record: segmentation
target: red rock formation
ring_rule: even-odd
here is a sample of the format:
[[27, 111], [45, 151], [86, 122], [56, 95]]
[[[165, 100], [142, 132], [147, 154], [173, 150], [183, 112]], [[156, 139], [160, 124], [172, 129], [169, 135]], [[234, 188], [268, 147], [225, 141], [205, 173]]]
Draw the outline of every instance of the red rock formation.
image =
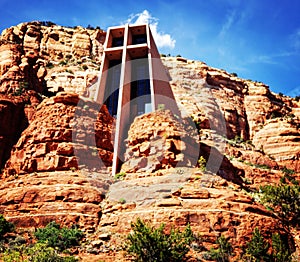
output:
[[[267, 85], [260, 83], [241, 79], [228, 73], [223, 70], [212, 68], [201, 62], [192, 61], [188, 60], [184, 61], [178, 61], [174, 58], [163, 58], [163, 62], [169, 70], [172, 80], [172, 86], [176, 100], [182, 112], [192, 117], [200, 129], [201, 141], [211, 140], [216, 141], [217, 137], [215, 132], [229, 139], [233, 139], [239, 137], [246, 141], [255, 141], [253, 149], [260, 150], [263, 148], [265, 153], [275, 158], [276, 161], [283, 161], [281, 165], [288, 165], [292, 168], [299, 170], [299, 150], [300, 142], [298, 138], [299, 134], [299, 121], [300, 117], [299, 104], [291, 98], [283, 97], [272, 93]], [[286, 124], [286, 118], [295, 123], [295, 125]], [[273, 118], [277, 120], [269, 120]], [[290, 133], [292, 135], [284, 135]]]
[[23, 130], [28, 127], [28, 122], [30, 122], [36, 106], [40, 103], [41, 99], [34, 91], [29, 91], [22, 96], [16, 96], [0, 95], [0, 159], [0, 169], [2, 169], [5, 163], [8, 159], [12, 148], [18, 140]]
[[113, 148], [111, 143], [111, 139], [113, 119], [109, 114], [105, 107], [99, 108], [99, 105], [92, 102], [84, 101], [80, 101], [78, 94], [59, 93], [58, 95], [49, 99], [45, 99], [38, 107], [33, 120], [24, 132], [18, 142], [14, 147], [9, 160], [6, 164], [4, 172], [7, 176], [34, 172], [47, 171], [68, 170], [72, 167], [76, 168], [83, 165], [87, 168], [93, 168], [100, 169], [102, 159], [102, 166], [111, 165]]
[[[111, 262], [120, 257], [115, 244], [122, 241], [116, 236], [130, 231], [130, 222], [139, 216], [157, 225], [162, 222], [181, 227], [190, 223], [194, 231], [205, 238], [204, 246], [209, 249], [220, 234], [230, 237], [233, 245], [238, 249], [248, 241], [254, 228], [259, 227], [265, 235], [281, 229], [280, 223], [261, 205], [240, 189], [247, 187], [252, 190], [264, 184], [277, 183], [283, 175], [283, 166], [300, 172], [299, 156], [300, 148], [299, 131], [300, 103], [290, 98], [273, 94], [265, 84], [244, 80], [222, 70], [212, 68], [203, 63], [182, 58], [164, 58], [163, 61], [171, 76], [174, 95], [184, 118], [191, 116], [195, 123], [185, 126], [186, 121], [180, 121], [168, 112], [160, 111], [139, 117], [132, 125], [126, 142], [127, 149], [122, 170], [125, 174], [124, 181], [110, 181], [109, 174], [105, 167], [111, 164], [113, 147], [111, 142], [113, 119], [104, 108], [80, 98], [78, 94], [93, 95], [90, 86], [97, 83], [103, 43], [105, 34], [102, 30], [91, 30], [80, 27], [69, 28], [37, 22], [21, 24], [3, 31], [0, 40], [0, 93], [5, 94], [0, 97], [0, 167], [7, 159], [0, 189], [0, 213], [21, 227], [40, 226], [54, 220], [68, 225], [77, 223], [83, 228], [115, 233], [110, 242]], [[61, 93], [42, 102], [33, 90], [44, 93], [46, 85], [54, 93], [63, 90], [77, 93]], [[195, 167], [199, 156], [203, 156], [208, 164], [206, 173]], [[200, 143], [197, 136], [195, 131], [200, 133]], [[7, 92], [16, 95], [22, 96], [8, 96]], [[10, 149], [17, 142], [12, 151]]]
[[[189, 223], [193, 231], [200, 235], [203, 241], [204, 248], [210, 249], [221, 234], [229, 238], [236, 252], [250, 240], [253, 228], [258, 227], [262, 233], [268, 235], [278, 230], [282, 230], [282, 226], [262, 205], [255, 203], [254, 199], [236, 190], [232, 191], [224, 180], [214, 175], [202, 172], [196, 169], [186, 168], [175, 168], [154, 174], [150, 177], [141, 178], [134, 178], [134, 176], [128, 176], [125, 181], [121, 181], [111, 186], [107, 199], [103, 204], [103, 215], [100, 222], [102, 230], [108, 232], [126, 234], [130, 233], [130, 222], [135, 221], [137, 217], [141, 218], [157, 226], [161, 223], [166, 223], [168, 228], [174, 225], [180, 229]], [[188, 179], [179, 181], [180, 176]], [[119, 241], [113, 237], [112, 241]], [[176, 179], [177, 183], [173, 183]]]
[[80, 171], [69, 171], [34, 173], [28, 175], [24, 175], [11, 180], [7, 180], [1, 184], [0, 193], [0, 212], [18, 227], [35, 227], [44, 226], [53, 220], [63, 225], [69, 225], [76, 224], [87, 230], [95, 230], [101, 218], [101, 209], [99, 205], [104, 197], [109, 185], [107, 174], [103, 173], [90, 172], [82, 170]]
[[[92, 68], [90, 72], [86, 72], [86, 76], [83, 77], [80, 89], [83, 89], [82, 95], [85, 93], [90, 85], [87, 75], [93, 75], [93, 78], [98, 76], [100, 66], [96, 64], [101, 61], [102, 47], [105, 37], [105, 32], [99, 29], [92, 30], [80, 27], [72, 28], [57, 26], [51, 23], [32, 22], [30, 23], [23, 23], [5, 30], [0, 37], [0, 93], [13, 93], [19, 90], [21, 85], [26, 83], [26, 89], [33, 90], [42, 93], [47, 92], [47, 81], [52, 80], [51, 88], [54, 86], [54, 90], [59, 90], [60, 86], [60, 78], [55, 81], [55, 75], [57, 72], [72, 71], [82, 71], [81, 65], [84, 59], [88, 58], [92, 61], [85, 63], [85, 68]], [[57, 69], [50, 70], [54, 62], [57, 66], [60, 62], [61, 66], [65, 65], [65, 68], [57, 70]], [[78, 86], [78, 81], [70, 85], [71, 90], [64, 90], [70, 92], [75, 91]], [[73, 64], [66, 65], [71, 61], [71, 57], [73, 60]]]
[[262, 129], [255, 134], [253, 141], [257, 148], [261, 148], [264, 153], [268, 155], [274, 159], [283, 166], [285, 166], [296, 171], [300, 172], [300, 130], [299, 132], [300, 124], [300, 119], [293, 116], [292, 117], [282, 118], [277, 118], [267, 121], [266, 125], [262, 127]]
[[138, 172], [153, 172], [157, 170], [178, 166], [196, 166], [199, 154], [199, 142], [194, 138], [197, 131], [195, 127], [186, 125], [181, 121], [181, 122], [169, 111], [161, 110], [138, 117], [131, 126], [128, 134], [127, 143], [127, 149], [125, 155], [125, 162], [122, 167], [122, 171], [131, 173]]
[[[106, 167], [111, 165], [113, 148], [111, 142], [113, 119], [109, 114], [106, 108], [92, 102], [81, 100], [77, 94], [60, 93], [56, 96], [45, 100], [39, 104], [33, 118], [28, 127], [22, 134], [18, 142], [12, 150], [10, 158], [6, 163], [2, 180], [0, 199], [0, 212], [18, 226], [27, 227], [33, 227], [45, 225], [51, 221], [55, 220], [63, 224], [78, 224], [86, 229], [94, 230], [100, 221], [101, 213], [100, 203], [104, 198], [110, 182]], [[2, 131], [11, 131], [16, 123], [12, 121], [8, 121], [11, 125]], [[8, 108], [5, 116], [10, 117], [9, 113], [15, 113], [12, 109]], [[6, 141], [2, 141], [5, 145], [10, 146]], [[63, 172], [58, 170], [73, 170]], [[19, 110], [24, 113], [22, 106]], [[9, 100], [8, 106], [12, 106]]]

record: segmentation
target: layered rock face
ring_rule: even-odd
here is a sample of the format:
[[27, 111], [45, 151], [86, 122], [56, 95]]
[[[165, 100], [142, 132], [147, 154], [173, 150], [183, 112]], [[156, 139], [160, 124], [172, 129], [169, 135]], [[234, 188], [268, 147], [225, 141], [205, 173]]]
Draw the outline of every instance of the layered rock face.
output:
[[45, 100], [39, 104], [33, 118], [28, 127], [22, 134], [18, 142], [14, 147], [9, 159], [6, 163], [2, 177], [2, 184], [0, 198], [0, 211], [18, 226], [31, 227], [44, 225], [54, 220], [59, 221], [63, 224], [77, 224], [86, 229], [95, 229], [100, 220], [101, 212], [100, 203], [103, 199], [110, 183], [107, 167], [111, 165], [112, 157], [112, 128], [114, 120], [109, 114], [106, 108], [92, 102], [81, 100], [77, 94], [67, 93], [60, 93], [56, 96]]
[[113, 245], [121, 245], [121, 240], [114, 237], [116, 233], [127, 234], [131, 231], [130, 224], [131, 221], [135, 221], [138, 217], [143, 219], [158, 227], [162, 223], [166, 223], [168, 229], [174, 224], [178, 229], [190, 224], [193, 230], [202, 236], [203, 243], [203, 250], [208, 250], [213, 247], [216, 240], [221, 234], [229, 238], [236, 251], [248, 241], [251, 237], [251, 233], [255, 227], [259, 228], [264, 236], [280, 230], [281, 226], [262, 205], [255, 203], [254, 199], [242, 193], [237, 190], [233, 191], [229, 189], [229, 184], [232, 188], [236, 186], [217, 176], [199, 171], [199, 169], [187, 168], [173, 168], [175, 169], [164, 170], [154, 173], [149, 177], [136, 177], [129, 173], [123, 181], [119, 181], [111, 186], [103, 205], [103, 214], [100, 223], [102, 232], [111, 232]]
[[283, 164], [287, 167], [293, 169], [296, 171], [300, 172], [300, 142], [300, 134], [299, 129], [300, 125], [300, 121], [296, 121], [292, 118], [287, 118], [285, 119], [274, 119], [267, 121], [266, 125], [259, 131], [255, 134], [253, 141], [257, 148], [261, 148], [264, 152], [266, 154], [270, 156], [277, 161]]
[[27, 173], [47, 171], [68, 170], [73, 167], [77, 169], [80, 166], [84, 166], [89, 169], [93, 168], [96, 169], [111, 165], [113, 148], [111, 144], [113, 119], [109, 114], [106, 108], [92, 102], [85, 101], [80, 101], [78, 94], [60, 93], [52, 98], [44, 100], [38, 107], [33, 120], [28, 127], [22, 134], [18, 142], [13, 149], [9, 161], [6, 163], [4, 172], [7, 176]]
[[[300, 102], [272, 93], [267, 85], [260, 83], [241, 79], [222, 70], [210, 67], [204, 63], [180, 58], [171, 58], [167, 57], [162, 59], [164, 64], [168, 69], [171, 77], [171, 85], [178, 105], [183, 113], [192, 117], [201, 130], [200, 136], [203, 141], [207, 140], [216, 141], [218, 138], [218, 134], [229, 139], [233, 139], [238, 137], [245, 141], [254, 139], [255, 143], [256, 149], [260, 150], [260, 144], [267, 148], [268, 153], [273, 156], [278, 151], [278, 156], [276, 158], [280, 163], [283, 159], [279, 155], [286, 156], [294, 161], [289, 161], [290, 167], [298, 170], [299, 162], [299, 157], [298, 150], [300, 143], [298, 138], [300, 116], [299, 112]], [[276, 146], [272, 141], [265, 136], [272, 136], [272, 129], [281, 126], [286, 126], [285, 122], [287, 118], [295, 124], [292, 128], [293, 137], [287, 138], [284, 134], [287, 130], [280, 135], [276, 135]], [[262, 130], [269, 130], [269, 135], [264, 135]], [[280, 146], [287, 143], [289, 145], [282, 147]], [[269, 124], [270, 121], [277, 124]], [[272, 146], [267, 145], [272, 142]], [[287, 164], [282, 161], [282, 165]], [[289, 150], [290, 146], [294, 149]]]
[[[59, 26], [49, 22], [33, 22], [29, 23], [23, 23], [7, 29], [3, 31], [0, 40], [0, 93], [13, 93], [22, 91], [22, 89], [28, 89], [43, 93], [50, 89], [51, 92], [64, 91], [70, 92], [75, 91], [80, 94], [88, 96], [88, 89], [97, 79], [99, 71], [99, 65], [103, 48], [102, 45], [105, 39], [105, 33], [100, 29], [88, 29], [80, 27], [70, 28]], [[64, 74], [71, 73], [70, 81], [64, 81]], [[81, 72], [75, 75], [77, 71]]]
[[38, 227], [47, 225], [50, 221], [56, 221], [63, 225], [77, 225], [86, 230], [93, 230], [97, 227], [101, 217], [101, 208], [99, 205], [104, 198], [110, 183], [107, 174], [103, 173], [82, 171], [68, 171], [42, 172], [23, 175], [15, 179], [8, 180], [1, 184], [0, 192], [0, 212], [18, 227]]

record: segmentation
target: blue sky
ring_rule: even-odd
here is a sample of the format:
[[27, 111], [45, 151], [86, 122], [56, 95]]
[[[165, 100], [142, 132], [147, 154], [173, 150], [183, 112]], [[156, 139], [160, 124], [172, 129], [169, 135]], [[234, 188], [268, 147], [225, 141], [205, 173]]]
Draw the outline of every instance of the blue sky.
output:
[[187, 58], [203, 61], [211, 66], [223, 69], [229, 72], [235, 72], [242, 78], [260, 81], [270, 86], [271, 90], [275, 92], [281, 92], [291, 96], [300, 95], [300, 0], [294, 0], [171, 0], [138, 0], [89, 0], [83, 1], [75, 0], [71, 1], [55, 0], [20, 0], [16, 1], [6, 0], [0, 0], [0, 31], [6, 28], [22, 22], [37, 20], [51, 21], [64, 26], [86, 25], [99, 26], [104, 29], [110, 26], [118, 25], [127, 21], [134, 22], [138, 19], [144, 21], [145, 19], [152, 23], [152, 28], [159, 39], [160, 53], [170, 54], [175, 56], [179, 54]]

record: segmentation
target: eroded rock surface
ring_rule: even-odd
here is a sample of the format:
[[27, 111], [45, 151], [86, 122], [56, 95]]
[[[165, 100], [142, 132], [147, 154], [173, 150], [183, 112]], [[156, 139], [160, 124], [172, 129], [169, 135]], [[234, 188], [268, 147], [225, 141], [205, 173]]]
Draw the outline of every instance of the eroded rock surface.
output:
[[9, 161], [6, 163], [4, 172], [5, 176], [17, 175], [27, 173], [49, 171], [68, 170], [82, 166], [91, 169], [100, 169], [111, 165], [113, 148], [112, 145], [112, 131], [113, 119], [109, 114], [105, 106], [100, 109], [100, 105], [93, 102], [80, 100], [79, 95], [71, 93], [59, 93], [57, 96], [44, 100], [38, 107], [33, 120], [28, 127], [22, 134], [18, 142], [13, 149]]
[[198, 140], [194, 137], [198, 135], [195, 126], [189, 125], [178, 119], [169, 111], [161, 110], [138, 117], [131, 126], [128, 134], [125, 157], [125, 161], [122, 167], [123, 172], [135, 173], [136, 171], [141, 172], [153, 172], [159, 169], [164, 169], [177, 166], [196, 166], [199, 155], [200, 146]]

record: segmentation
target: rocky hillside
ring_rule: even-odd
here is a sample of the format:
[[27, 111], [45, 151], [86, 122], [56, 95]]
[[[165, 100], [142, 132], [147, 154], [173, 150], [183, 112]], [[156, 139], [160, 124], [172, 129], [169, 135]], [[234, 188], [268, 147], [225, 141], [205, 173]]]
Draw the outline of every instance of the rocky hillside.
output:
[[265, 84], [242, 79], [233, 74], [209, 66], [204, 63], [179, 57], [161, 57], [171, 79], [171, 86], [182, 116], [181, 118], [163, 110], [138, 117], [129, 130], [121, 173], [114, 178], [110, 175], [113, 152], [114, 120], [105, 108], [92, 101], [95, 84], [98, 79], [105, 33], [101, 29], [67, 28], [47, 22], [32, 22], [18, 25], [5, 30], [0, 37], [0, 158], [1, 175], [0, 213], [20, 227], [27, 228], [43, 226], [54, 220], [65, 225], [77, 224], [87, 232], [85, 248], [77, 250], [77, 255], [84, 261], [100, 261], [129, 261], [120, 250], [124, 234], [130, 233], [130, 222], [139, 217], [158, 225], [162, 222], [180, 227], [190, 224], [193, 230], [203, 237], [203, 250], [190, 252], [194, 258], [200, 257], [202, 251], [213, 247], [218, 236], [226, 235], [238, 254], [257, 226], [266, 237], [275, 232], [282, 232], [286, 239], [293, 238], [292, 249], [299, 248], [299, 231], [288, 232], [276, 217], [259, 202], [255, 194], [261, 185], [278, 183], [288, 170], [297, 180], [300, 173], [300, 102], [292, 98], [273, 93]]

